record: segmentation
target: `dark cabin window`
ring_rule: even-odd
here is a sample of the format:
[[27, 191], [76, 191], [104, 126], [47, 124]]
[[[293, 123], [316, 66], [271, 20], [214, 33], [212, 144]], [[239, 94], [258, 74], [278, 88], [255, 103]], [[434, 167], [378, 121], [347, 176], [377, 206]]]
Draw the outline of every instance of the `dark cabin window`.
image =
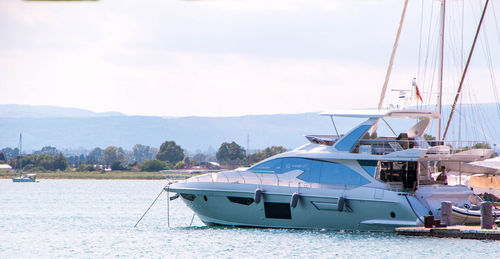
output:
[[181, 197], [185, 199], [190, 201], [194, 201], [196, 197], [195, 195], [191, 194], [182, 194], [181, 192], [180, 196], [181, 194]]
[[254, 202], [254, 199], [252, 198], [236, 197], [232, 197], [228, 196], [227, 199], [232, 202], [235, 203], [246, 205], [248, 206]]
[[280, 203], [264, 202], [264, 204], [265, 214], [266, 218], [283, 219], [291, 219], [290, 203]]

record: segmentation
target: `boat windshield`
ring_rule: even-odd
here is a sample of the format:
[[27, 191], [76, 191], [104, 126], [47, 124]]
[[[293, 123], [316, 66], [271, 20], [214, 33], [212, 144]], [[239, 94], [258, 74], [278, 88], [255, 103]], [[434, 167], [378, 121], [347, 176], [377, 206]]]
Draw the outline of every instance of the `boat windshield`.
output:
[[247, 170], [255, 173], [272, 174], [283, 174], [299, 170], [300, 172], [297, 178], [306, 182], [314, 183], [327, 184], [350, 185], [358, 186], [370, 183], [370, 181], [352, 169], [340, 163], [301, 158], [277, 158], [256, 165]]

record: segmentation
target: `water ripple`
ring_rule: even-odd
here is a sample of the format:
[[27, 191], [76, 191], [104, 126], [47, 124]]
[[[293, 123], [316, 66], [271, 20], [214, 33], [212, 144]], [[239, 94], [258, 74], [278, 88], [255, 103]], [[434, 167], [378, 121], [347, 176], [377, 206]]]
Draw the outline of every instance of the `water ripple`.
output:
[[460, 258], [494, 258], [500, 256], [500, 243], [496, 241], [487, 241], [414, 237], [403, 237], [390, 233], [351, 232], [341, 231], [238, 228], [205, 226], [196, 218], [192, 227], [188, 227], [193, 214], [179, 199], [171, 202], [170, 228], [167, 227], [167, 213], [165, 196], [157, 202], [136, 229], [134, 225], [166, 182], [154, 181], [43, 180], [38, 184], [26, 183], [16, 184], [8, 180], [0, 180], [0, 258], [59, 258], [63, 257], [82, 258], [141, 257], [152, 258], [252, 258], [258, 257], [271, 258], [277, 257], [296, 258], [441, 258], [449, 257]]

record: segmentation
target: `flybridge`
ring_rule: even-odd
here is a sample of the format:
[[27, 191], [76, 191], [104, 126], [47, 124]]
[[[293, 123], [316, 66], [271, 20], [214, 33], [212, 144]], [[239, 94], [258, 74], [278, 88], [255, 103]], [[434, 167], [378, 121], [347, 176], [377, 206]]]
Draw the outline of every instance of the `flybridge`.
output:
[[[357, 155], [361, 155], [368, 159], [374, 159], [373, 155], [380, 156], [378, 159], [388, 155], [413, 161], [412, 159], [426, 161], [438, 161], [454, 171], [462, 171], [465, 167], [464, 163], [484, 159], [491, 155], [492, 150], [488, 148], [484, 149], [464, 151], [458, 148], [453, 148], [462, 145], [473, 146], [479, 142], [455, 141], [434, 141], [426, 140], [423, 136], [429, 126], [431, 120], [440, 118], [439, 113], [427, 110], [335, 110], [322, 112], [321, 115], [330, 117], [334, 126], [333, 117], [341, 117], [362, 118], [367, 119], [344, 135], [336, 134], [338, 135], [307, 135], [306, 138], [313, 144], [333, 147], [333, 151], [342, 151], [343, 155], [337, 154], [337, 156], [344, 158], [348, 154]], [[398, 134], [391, 127], [384, 118], [386, 117], [418, 120], [415, 124], [407, 130]], [[384, 121], [392, 132], [394, 136], [378, 136], [374, 125], [380, 120]], [[306, 146], [302, 149], [314, 150], [314, 146]], [[425, 153], [424, 157], [420, 157], [424, 151]]]
[[[418, 148], [427, 148], [428, 146], [423, 139], [423, 135], [429, 126], [431, 119], [436, 119], [440, 118], [439, 113], [434, 111], [422, 110], [412, 110], [407, 109], [403, 110], [336, 110], [323, 112], [319, 115], [329, 116], [337, 134], [337, 139], [313, 136], [307, 137], [312, 143], [319, 144], [324, 144], [332, 146], [339, 151], [345, 151], [357, 153], [369, 153], [382, 155], [407, 149]], [[368, 119], [341, 137], [337, 131], [333, 117], [340, 117], [363, 118]], [[384, 117], [411, 119], [418, 119], [417, 123], [405, 132], [398, 135], [384, 119]], [[380, 120], [384, 121], [393, 133], [395, 137], [378, 137], [376, 124]]]

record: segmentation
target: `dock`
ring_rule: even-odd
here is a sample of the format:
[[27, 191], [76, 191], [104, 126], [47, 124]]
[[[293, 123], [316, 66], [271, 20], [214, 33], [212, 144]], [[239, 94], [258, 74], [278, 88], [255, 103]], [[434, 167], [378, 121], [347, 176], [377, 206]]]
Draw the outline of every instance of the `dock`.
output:
[[421, 236], [429, 237], [450, 238], [472, 239], [487, 240], [500, 240], [500, 229], [483, 229], [479, 226], [460, 226], [456, 226], [440, 227], [429, 228], [421, 227], [404, 227], [396, 228], [397, 235], [412, 236]]

